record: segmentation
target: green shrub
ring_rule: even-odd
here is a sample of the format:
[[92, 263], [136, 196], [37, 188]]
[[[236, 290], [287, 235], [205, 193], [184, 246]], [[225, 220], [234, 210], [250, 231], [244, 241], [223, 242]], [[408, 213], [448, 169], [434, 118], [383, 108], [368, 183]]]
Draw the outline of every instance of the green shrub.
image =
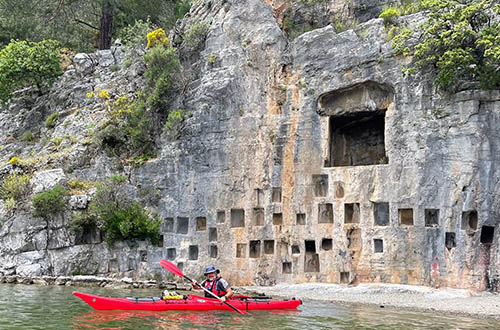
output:
[[54, 128], [59, 117], [59, 113], [57, 112], [55, 112], [48, 116], [45, 122], [45, 126], [48, 128]]
[[217, 58], [216, 54], [212, 54], [208, 56], [208, 63], [213, 64], [215, 64], [217, 60]]
[[209, 25], [204, 22], [198, 23], [192, 25], [184, 35], [183, 44], [188, 51], [192, 51], [196, 50], [201, 47], [206, 38], [209, 29]]
[[19, 175], [14, 173], [5, 177], [0, 187], [0, 198], [5, 200], [12, 199], [15, 201], [19, 201], [23, 199], [29, 192], [29, 182], [31, 177], [28, 175]]
[[38, 43], [26, 41], [15, 41], [13, 40], [4, 48], [0, 50], [0, 100], [4, 102], [8, 101], [15, 90], [22, 87], [30, 85], [36, 86], [40, 94], [43, 88], [50, 87], [57, 77], [63, 73], [60, 64], [59, 49], [58, 42], [51, 40], [44, 40]]
[[33, 143], [35, 140], [35, 138], [32, 132], [25, 132], [22, 137], [21, 140], [21, 141], [29, 143]]
[[182, 127], [186, 114], [184, 110], [177, 110], [175, 111], [171, 111], [168, 116], [168, 119], [164, 126], [164, 129], [168, 136], [175, 139], [179, 137], [180, 131]]
[[93, 200], [89, 206], [90, 217], [95, 217], [97, 225], [106, 233], [106, 241], [111, 245], [114, 241], [121, 240], [136, 240], [134, 239], [144, 240], [149, 238], [153, 244], [157, 244], [159, 240], [161, 222], [158, 218], [154, 218], [149, 215], [141, 205], [134, 201], [127, 200], [120, 192], [120, 187], [121, 183], [111, 180], [101, 184], [98, 188]]
[[149, 18], [145, 21], [141, 20], [136, 20], [134, 24], [123, 28], [118, 32], [118, 37], [121, 41], [123, 46], [128, 48], [132, 48], [138, 46], [146, 47], [147, 38], [146, 40], [147, 34], [156, 29], [156, 28]]
[[53, 214], [58, 213], [64, 211], [66, 206], [66, 202], [65, 197], [67, 193], [66, 189], [59, 185], [57, 185], [52, 189], [45, 192], [40, 193], [36, 194], [33, 200], [33, 204], [34, 210], [32, 214], [33, 216], [38, 217], [49, 218]]
[[116, 72], [120, 70], [120, 66], [117, 64], [113, 64], [110, 68], [110, 69], [112, 72]]
[[148, 98], [148, 103], [152, 108], [157, 109], [164, 107], [167, 104], [166, 97], [172, 86], [172, 79], [175, 73], [179, 71], [181, 67], [175, 49], [171, 47], [166, 48], [162, 43], [150, 49], [145, 55], [144, 59], [147, 69], [145, 73], [149, 87], [152, 91]]
[[[437, 72], [434, 82], [440, 90], [453, 93], [459, 91], [465, 82], [479, 82], [480, 87], [484, 89], [495, 89], [500, 87], [500, 23], [497, 18], [500, 13], [500, 6], [491, 0], [458, 2], [453, 0], [423, 0], [413, 5], [412, 10], [427, 10], [427, 20], [414, 32], [403, 28], [404, 34], [399, 33], [393, 40], [393, 46], [397, 53], [413, 56], [415, 60], [406, 72], [412, 74], [427, 68], [436, 68]], [[414, 47], [405, 44], [411, 37], [419, 41]], [[394, 35], [394, 30], [389, 31]]]
[[66, 185], [69, 190], [68, 194], [72, 195], [76, 195], [85, 193], [87, 191], [92, 188], [96, 185], [94, 182], [84, 181], [78, 179], [74, 179], [67, 182]]
[[140, 167], [151, 158], [149, 155], [145, 154], [133, 158], [131, 162], [130, 161], [131, 166], [136, 167], [136, 168]]

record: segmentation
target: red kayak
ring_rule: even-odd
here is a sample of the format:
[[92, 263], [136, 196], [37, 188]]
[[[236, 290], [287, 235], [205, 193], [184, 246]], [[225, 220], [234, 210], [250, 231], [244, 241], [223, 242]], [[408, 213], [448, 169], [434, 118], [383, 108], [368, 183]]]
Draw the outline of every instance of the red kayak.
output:
[[[74, 291], [73, 294], [81, 299], [96, 310], [142, 310], [155, 311], [178, 310], [233, 310], [229, 307], [216, 299], [202, 297], [194, 295], [189, 295], [182, 299], [173, 299], [163, 300], [159, 297], [141, 298], [123, 298], [103, 297]], [[233, 306], [241, 310], [258, 310], [281, 309], [294, 309], [303, 302], [300, 300], [293, 299], [285, 300], [273, 300], [268, 297], [256, 297], [238, 296], [227, 301]]]

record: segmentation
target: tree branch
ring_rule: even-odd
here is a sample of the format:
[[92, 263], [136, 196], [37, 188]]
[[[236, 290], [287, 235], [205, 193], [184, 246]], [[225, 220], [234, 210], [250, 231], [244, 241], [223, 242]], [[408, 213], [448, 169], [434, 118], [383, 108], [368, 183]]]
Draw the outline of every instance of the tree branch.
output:
[[91, 25], [88, 23], [75, 18], [75, 20], [74, 18], [75, 22], [86, 26], [96, 30], [99, 30], [99, 28]]

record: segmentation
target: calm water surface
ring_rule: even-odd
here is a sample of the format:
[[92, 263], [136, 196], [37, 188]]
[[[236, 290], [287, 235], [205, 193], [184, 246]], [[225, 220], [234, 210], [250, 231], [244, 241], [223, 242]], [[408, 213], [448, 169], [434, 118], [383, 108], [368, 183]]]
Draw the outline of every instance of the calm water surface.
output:
[[220, 311], [208, 312], [189, 312], [167, 311], [163, 312], [95, 311], [81, 300], [71, 294], [75, 290], [106, 296], [158, 296], [159, 290], [135, 290], [46, 286], [7, 285], [2, 283], [0, 290], [2, 301], [0, 305], [0, 330], [19, 329], [194, 329], [322, 329], [500, 329], [500, 323], [497, 321], [455, 316], [447, 316], [390, 310], [374, 307], [347, 306], [337, 303], [305, 301], [296, 311], [251, 311], [249, 316], [241, 316], [233, 312]]

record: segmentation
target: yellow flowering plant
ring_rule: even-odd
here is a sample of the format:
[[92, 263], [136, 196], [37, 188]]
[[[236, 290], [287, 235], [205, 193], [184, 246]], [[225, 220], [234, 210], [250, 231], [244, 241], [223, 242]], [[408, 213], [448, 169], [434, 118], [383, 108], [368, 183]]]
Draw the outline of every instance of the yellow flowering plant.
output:
[[166, 45], [167, 45], [169, 41], [164, 30], [161, 28], [159, 28], [147, 34], [147, 44], [146, 48], [150, 48], [155, 46], [159, 44]]

